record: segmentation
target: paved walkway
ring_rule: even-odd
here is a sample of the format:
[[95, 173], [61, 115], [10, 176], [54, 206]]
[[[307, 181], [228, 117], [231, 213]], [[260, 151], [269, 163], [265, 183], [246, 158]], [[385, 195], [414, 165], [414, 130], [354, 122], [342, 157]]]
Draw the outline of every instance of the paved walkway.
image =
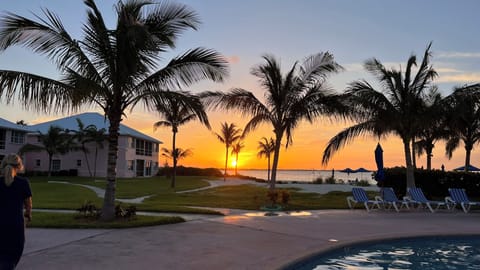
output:
[[296, 260], [315, 253], [359, 241], [420, 235], [480, 234], [480, 212], [471, 213], [440, 211], [433, 214], [427, 211], [404, 211], [400, 213], [380, 211], [373, 211], [368, 213], [364, 210], [321, 210], [323, 211], [297, 212], [268, 217], [258, 212], [235, 213], [224, 217], [212, 217], [194, 220], [186, 223], [130, 229], [89, 230], [27, 229], [27, 241], [26, 248], [18, 269], [52, 270], [59, 269], [120, 269], [278, 269]]

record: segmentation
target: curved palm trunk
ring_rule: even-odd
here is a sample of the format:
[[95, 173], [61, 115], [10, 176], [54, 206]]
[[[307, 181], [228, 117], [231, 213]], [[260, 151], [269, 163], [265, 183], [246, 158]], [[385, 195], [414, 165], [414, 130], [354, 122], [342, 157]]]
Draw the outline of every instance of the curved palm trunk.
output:
[[115, 202], [116, 180], [116, 166], [118, 155], [118, 147], [119, 127], [121, 120], [121, 113], [113, 116], [109, 117], [110, 124], [109, 128], [108, 143], [109, 141], [108, 148], [107, 171], [107, 182], [105, 191], [104, 202], [102, 209], [102, 214], [101, 219], [105, 221], [112, 220], [115, 218]]
[[276, 139], [274, 153], [272, 168], [271, 174], [270, 185], [270, 189], [271, 191], [275, 190], [276, 176], [277, 169], [278, 165], [280, 149], [281, 145], [282, 134], [276, 134]]
[[224, 175], [224, 181], [226, 181], [227, 166], [228, 162], [228, 150], [229, 148], [227, 144], [226, 147], [226, 155], [225, 160]]
[[174, 130], [173, 134], [172, 143], [173, 164], [173, 174], [171, 184], [171, 188], [175, 188], [176, 182], [176, 173], [177, 161], [176, 144], [176, 133]]
[[410, 145], [409, 141], [404, 139], [403, 141], [404, 147], [406, 166], [406, 185], [407, 189], [410, 188], [415, 187], [414, 170], [414, 168], [412, 162], [410, 147]]

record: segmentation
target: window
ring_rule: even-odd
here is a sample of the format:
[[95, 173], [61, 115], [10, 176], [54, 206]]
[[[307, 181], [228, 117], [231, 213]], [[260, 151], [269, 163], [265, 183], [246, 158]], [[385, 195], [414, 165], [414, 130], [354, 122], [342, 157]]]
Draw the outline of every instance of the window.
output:
[[2, 129], [0, 129], [0, 149], [5, 149], [6, 137], [6, 130]]
[[41, 165], [41, 160], [40, 159], [36, 159], [35, 161], [35, 165], [36, 167], [40, 167]]
[[60, 171], [61, 165], [61, 160], [57, 159], [53, 159], [52, 162], [52, 171]]
[[76, 162], [77, 167], [81, 167], [82, 165], [82, 160], [78, 159]]
[[128, 142], [131, 148], [135, 148], [135, 139], [133, 137], [129, 137], [128, 140]]
[[127, 160], [127, 168], [129, 171], [133, 171], [134, 169], [134, 161], [132, 160]]
[[145, 163], [145, 176], [149, 176], [151, 175], [152, 167], [151, 168], [152, 164], [152, 161], [147, 160]]
[[153, 148], [153, 143], [138, 139], [135, 139], [136, 151], [136, 153], [137, 155], [152, 156]]
[[22, 144], [24, 143], [24, 139], [25, 135], [23, 132], [15, 131], [12, 130], [11, 133], [11, 142], [13, 143]]

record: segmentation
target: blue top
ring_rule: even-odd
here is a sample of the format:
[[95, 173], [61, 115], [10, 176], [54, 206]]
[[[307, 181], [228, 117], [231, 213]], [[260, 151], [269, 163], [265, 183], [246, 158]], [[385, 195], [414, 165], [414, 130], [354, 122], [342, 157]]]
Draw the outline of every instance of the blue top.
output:
[[32, 194], [29, 183], [27, 179], [22, 177], [16, 176], [12, 184], [8, 188], [4, 181], [4, 177], [0, 177], [0, 211], [1, 215], [0, 222], [0, 227], [14, 227], [18, 226], [23, 227], [24, 225], [24, 219], [23, 215], [24, 203], [25, 199], [32, 196]]

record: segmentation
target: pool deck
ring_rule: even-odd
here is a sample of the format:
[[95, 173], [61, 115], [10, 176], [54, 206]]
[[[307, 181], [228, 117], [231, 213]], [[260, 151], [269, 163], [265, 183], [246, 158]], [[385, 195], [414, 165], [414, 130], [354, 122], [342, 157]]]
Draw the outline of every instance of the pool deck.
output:
[[405, 210], [401, 212], [377, 210], [368, 213], [364, 210], [320, 210], [306, 212], [282, 213], [278, 216], [263, 216], [261, 212], [232, 211], [225, 217], [199, 217], [184, 223], [131, 229], [87, 230], [27, 229], [27, 242], [24, 254], [17, 269], [50, 269], [206, 269], [280, 269], [286, 265], [306, 256], [356, 242], [413, 236], [434, 235], [480, 235], [480, 211], [476, 210], [468, 214], [459, 211], [451, 212], [443, 209], [435, 213], [421, 210]]

